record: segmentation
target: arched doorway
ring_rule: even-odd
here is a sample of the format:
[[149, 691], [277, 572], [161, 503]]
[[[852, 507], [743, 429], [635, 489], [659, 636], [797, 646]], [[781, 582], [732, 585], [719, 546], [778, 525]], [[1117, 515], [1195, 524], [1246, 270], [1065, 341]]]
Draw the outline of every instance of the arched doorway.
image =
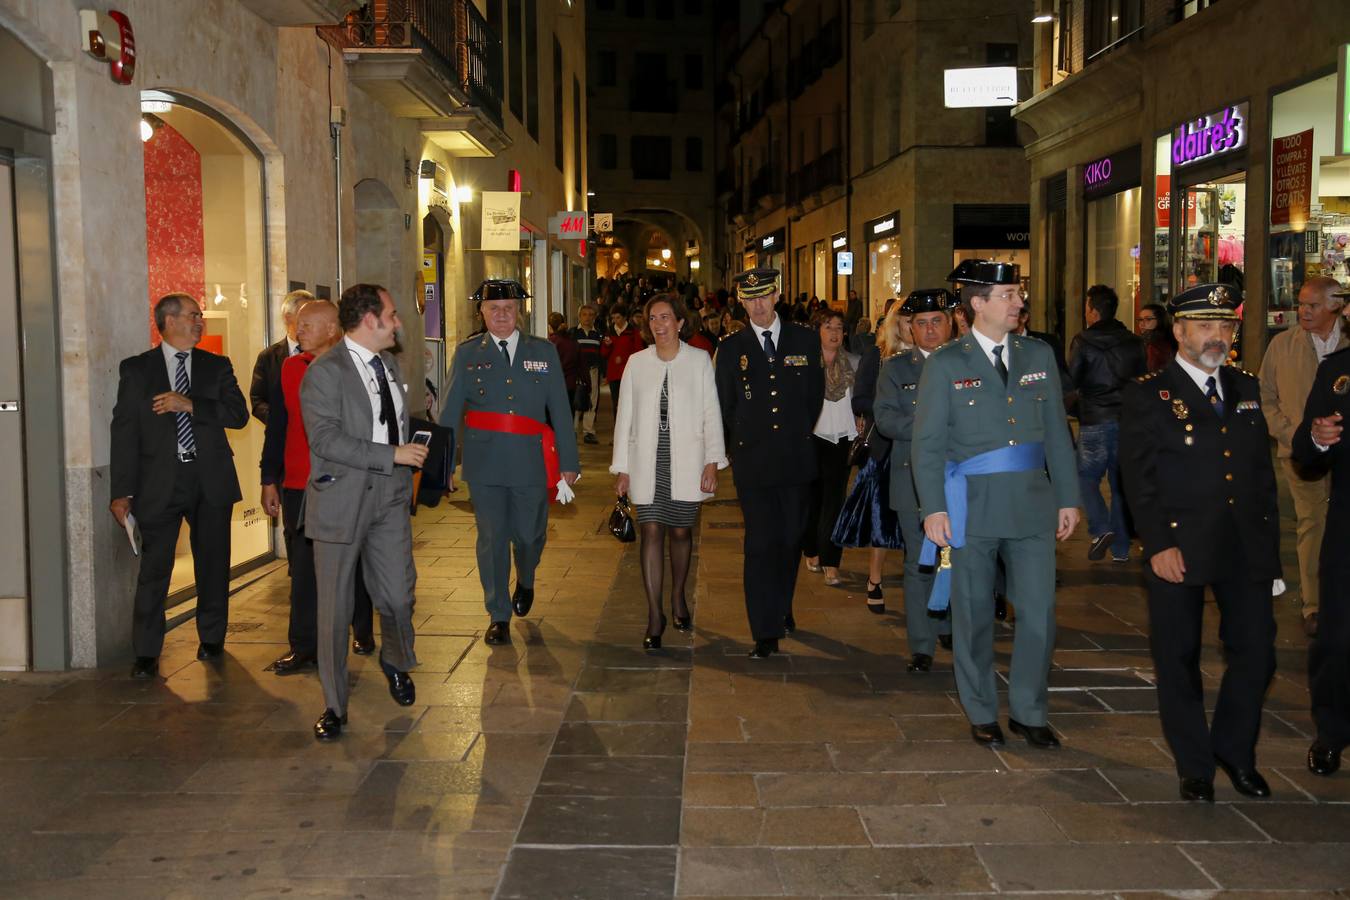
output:
[[[146, 324], [152, 343], [160, 341], [149, 309], [163, 294], [182, 291], [199, 300], [207, 324], [200, 348], [228, 357], [245, 391], [257, 356], [269, 343], [268, 279], [263, 160], [258, 148], [222, 116], [196, 100], [165, 91], [143, 91], [141, 130], [145, 184], [149, 289]], [[233, 507], [231, 535], [231, 565], [234, 570], [271, 558], [273, 529], [261, 506], [256, 468], [264, 433], [261, 421], [253, 418], [243, 430], [227, 430], [244, 499]], [[188, 530], [182, 530], [170, 586], [170, 603], [183, 601], [195, 592]]]

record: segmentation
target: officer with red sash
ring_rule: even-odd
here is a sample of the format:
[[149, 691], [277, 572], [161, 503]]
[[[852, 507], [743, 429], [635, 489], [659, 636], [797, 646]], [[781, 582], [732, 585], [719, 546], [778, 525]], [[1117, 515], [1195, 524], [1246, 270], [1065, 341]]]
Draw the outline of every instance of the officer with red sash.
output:
[[[557, 350], [548, 340], [524, 333], [519, 326], [523, 300], [530, 297], [518, 282], [503, 280], [485, 280], [471, 299], [478, 303], [486, 331], [458, 345], [451, 367], [451, 382], [439, 424], [454, 430], [463, 449], [462, 478], [469, 485], [478, 531], [476, 548], [480, 579], [490, 620], [484, 642], [495, 645], [510, 643], [510, 616], [527, 616], [534, 602], [534, 575], [545, 544], [549, 502], [567, 498], [580, 470], [569, 399]], [[513, 554], [517, 578], [514, 593], [509, 590]]]

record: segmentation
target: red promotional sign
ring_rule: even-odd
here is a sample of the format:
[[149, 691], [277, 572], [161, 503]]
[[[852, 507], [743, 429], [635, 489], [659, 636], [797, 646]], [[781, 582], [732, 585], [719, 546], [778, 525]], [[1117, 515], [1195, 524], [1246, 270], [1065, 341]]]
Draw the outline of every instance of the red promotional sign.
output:
[[1274, 225], [1289, 225], [1299, 230], [1306, 225], [1310, 214], [1313, 141], [1313, 130], [1309, 129], [1290, 136], [1275, 138], [1272, 144], [1272, 189], [1270, 223]]
[[[1165, 229], [1170, 228], [1170, 209], [1171, 205], [1170, 176], [1166, 175], [1155, 176], [1155, 200], [1156, 228]], [[1187, 214], [1186, 225], [1194, 225], [1196, 220], [1196, 208], [1194, 198], [1190, 198]]]

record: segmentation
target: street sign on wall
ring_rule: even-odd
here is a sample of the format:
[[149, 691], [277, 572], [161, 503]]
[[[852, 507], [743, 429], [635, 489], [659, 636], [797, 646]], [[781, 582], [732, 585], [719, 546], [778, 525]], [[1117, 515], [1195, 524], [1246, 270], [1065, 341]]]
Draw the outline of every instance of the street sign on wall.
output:
[[613, 213], [595, 213], [593, 219], [594, 231], [601, 234], [613, 232]]
[[561, 238], [579, 239], [584, 238], [588, 230], [588, 218], [585, 211], [560, 211], [549, 219], [549, 233], [553, 236]]
[[853, 253], [850, 251], [841, 251], [836, 254], [836, 273], [839, 275], [853, 275]]

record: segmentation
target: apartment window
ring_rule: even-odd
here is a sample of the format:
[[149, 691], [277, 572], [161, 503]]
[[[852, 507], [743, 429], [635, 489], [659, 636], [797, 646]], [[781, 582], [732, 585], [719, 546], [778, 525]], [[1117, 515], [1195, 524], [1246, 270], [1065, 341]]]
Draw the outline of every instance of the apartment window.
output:
[[[985, 114], [985, 146], [1018, 146], [1016, 122], [1012, 117], [1010, 107], [989, 107], [984, 110]], [[992, 43], [986, 45], [987, 64], [991, 66], [1016, 66], [1018, 59], [1018, 45], [1014, 43]]]
[[522, 0], [508, 0], [508, 53], [507, 68], [509, 84], [509, 109], [519, 121], [524, 121], [524, 106], [523, 23]]
[[573, 107], [573, 134], [574, 172], [574, 186], [579, 194], [583, 189], [583, 150], [582, 97], [579, 79], [574, 76], [572, 97]]
[[618, 168], [617, 136], [613, 134], [599, 134], [598, 155], [600, 168], [606, 170], [614, 170]]
[[486, 7], [485, 17], [488, 24], [497, 36], [503, 34], [502, 27], [502, 0], [487, 0]]
[[703, 143], [700, 137], [687, 137], [685, 141], [685, 169], [690, 172], [703, 172]]
[[1142, 0], [1101, 0], [1084, 6], [1085, 22], [1086, 61], [1091, 61], [1093, 57], [1110, 49], [1125, 38], [1138, 31], [1142, 23]]
[[531, 137], [537, 142], [539, 138], [539, 79], [538, 0], [525, 0], [525, 29], [526, 95], [526, 127]]
[[683, 7], [685, 14], [691, 16], [699, 16], [703, 15], [704, 7], [702, 0], [684, 0]]
[[612, 50], [599, 50], [597, 56], [597, 71], [598, 85], [602, 87], [611, 87], [617, 85], [617, 53]]
[[555, 164], [560, 171], [564, 169], [564, 95], [563, 58], [561, 45], [555, 34], [552, 41], [553, 54], [553, 113]]
[[625, 12], [627, 16], [635, 18], [641, 18], [645, 15], [644, 0], [626, 0], [625, 7]]
[[654, 14], [657, 19], [669, 20], [674, 18], [674, 0], [654, 0]]
[[1197, 13], [1214, 5], [1218, 0], [1184, 0], [1181, 10], [1182, 18], [1189, 18]]
[[701, 54], [686, 54], [684, 58], [685, 73], [684, 77], [686, 90], [696, 91], [704, 88], [704, 75], [703, 58]]
[[638, 179], [669, 180], [671, 176], [672, 160], [671, 138], [667, 136], [632, 136], [630, 143], [630, 153], [633, 177]]

